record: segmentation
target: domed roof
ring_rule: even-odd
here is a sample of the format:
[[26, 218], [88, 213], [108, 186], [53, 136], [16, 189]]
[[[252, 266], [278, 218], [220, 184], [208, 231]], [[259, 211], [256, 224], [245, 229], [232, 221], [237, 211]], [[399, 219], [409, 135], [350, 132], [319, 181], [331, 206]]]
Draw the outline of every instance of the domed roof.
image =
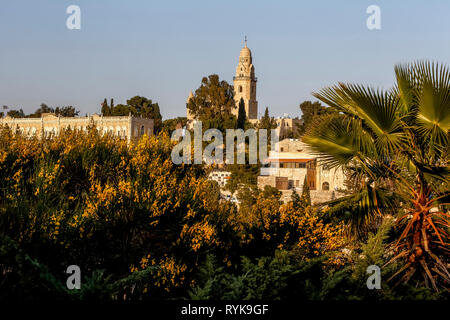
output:
[[240, 53], [240, 57], [251, 57], [251, 51], [247, 46], [245, 43], [245, 47], [241, 49]]

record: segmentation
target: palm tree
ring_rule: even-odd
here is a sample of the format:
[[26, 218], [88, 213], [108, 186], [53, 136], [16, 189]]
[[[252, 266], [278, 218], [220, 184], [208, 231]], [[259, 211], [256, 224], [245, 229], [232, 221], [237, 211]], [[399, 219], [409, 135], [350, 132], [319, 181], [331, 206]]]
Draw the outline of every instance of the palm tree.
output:
[[390, 193], [401, 197], [402, 203], [398, 203], [401, 214], [397, 220], [397, 226], [403, 228], [394, 246], [397, 254], [391, 261], [401, 258], [405, 261], [404, 265], [392, 278], [400, 278], [398, 282], [407, 282], [414, 278], [423, 279], [427, 286], [431, 285], [436, 290], [440, 287], [449, 288], [450, 276], [447, 266], [449, 259], [448, 231], [450, 226], [448, 207], [444, 200], [449, 197], [450, 183], [449, 154], [450, 102], [450, 73], [448, 67], [435, 63], [424, 61], [395, 67], [396, 83], [394, 88], [386, 91], [360, 85], [346, 84], [341, 83], [314, 93], [314, 96], [331, 107], [338, 114], [319, 117], [306, 134], [303, 140], [319, 153], [322, 161], [330, 166], [343, 166], [359, 182], [357, 192], [351, 196], [361, 210], [357, 210], [356, 220], [361, 224], [387, 213], [392, 208], [389, 203], [385, 203]]

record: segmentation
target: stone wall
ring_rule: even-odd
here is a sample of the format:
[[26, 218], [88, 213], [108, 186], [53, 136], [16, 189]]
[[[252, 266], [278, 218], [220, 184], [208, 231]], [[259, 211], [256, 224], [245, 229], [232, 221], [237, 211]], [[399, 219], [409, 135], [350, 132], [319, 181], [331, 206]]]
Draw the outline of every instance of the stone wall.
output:
[[269, 176], [258, 176], [257, 178], [257, 182], [258, 188], [263, 189], [267, 185], [276, 188], [280, 190], [285, 190], [289, 189], [289, 181], [287, 177]]
[[[344, 194], [340, 192], [336, 191], [310, 190], [311, 201], [313, 205], [316, 205], [322, 203], [342, 197]], [[291, 190], [282, 190], [282, 194], [281, 199], [284, 203], [291, 201], [291, 199], [292, 193], [294, 189], [289, 189]], [[302, 194], [302, 188], [295, 188], [297, 193], [300, 195]]]
[[1, 118], [1, 125], [10, 127], [15, 132], [19, 132], [28, 136], [35, 136], [40, 137], [44, 136], [57, 135], [63, 130], [69, 129], [74, 130], [87, 131], [88, 127], [95, 126], [101, 134], [111, 134], [130, 141], [138, 138], [145, 134], [152, 135], [154, 126], [153, 119], [129, 116], [105, 117], [95, 114], [91, 116], [83, 117], [62, 117], [51, 114], [44, 114], [39, 118], [15, 118], [7, 117]]

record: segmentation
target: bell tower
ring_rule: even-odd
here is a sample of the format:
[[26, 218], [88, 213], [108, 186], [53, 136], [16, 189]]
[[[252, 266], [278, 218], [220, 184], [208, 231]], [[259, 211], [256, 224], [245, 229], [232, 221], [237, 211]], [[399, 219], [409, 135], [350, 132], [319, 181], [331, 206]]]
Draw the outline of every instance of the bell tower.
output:
[[241, 98], [244, 100], [246, 114], [248, 119], [257, 119], [258, 111], [258, 104], [256, 98], [256, 85], [257, 79], [255, 75], [254, 67], [252, 63], [252, 57], [250, 49], [247, 46], [247, 40], [245, 36], [245, 45], [240, 52], [239, 61], [236, 71], [235, 77], [233, 78], [234, 82], [234, 90], [236, 107], [233, 112], [237, 117], [239, 108], [239, 102]]

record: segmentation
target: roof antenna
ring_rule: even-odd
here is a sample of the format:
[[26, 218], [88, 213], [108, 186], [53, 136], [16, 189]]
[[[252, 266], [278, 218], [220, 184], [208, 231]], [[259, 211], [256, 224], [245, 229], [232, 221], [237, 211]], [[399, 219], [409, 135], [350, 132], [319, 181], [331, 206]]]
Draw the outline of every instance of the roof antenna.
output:
[[245, 34], [245, 47], [247, 47], [247, 36]]

